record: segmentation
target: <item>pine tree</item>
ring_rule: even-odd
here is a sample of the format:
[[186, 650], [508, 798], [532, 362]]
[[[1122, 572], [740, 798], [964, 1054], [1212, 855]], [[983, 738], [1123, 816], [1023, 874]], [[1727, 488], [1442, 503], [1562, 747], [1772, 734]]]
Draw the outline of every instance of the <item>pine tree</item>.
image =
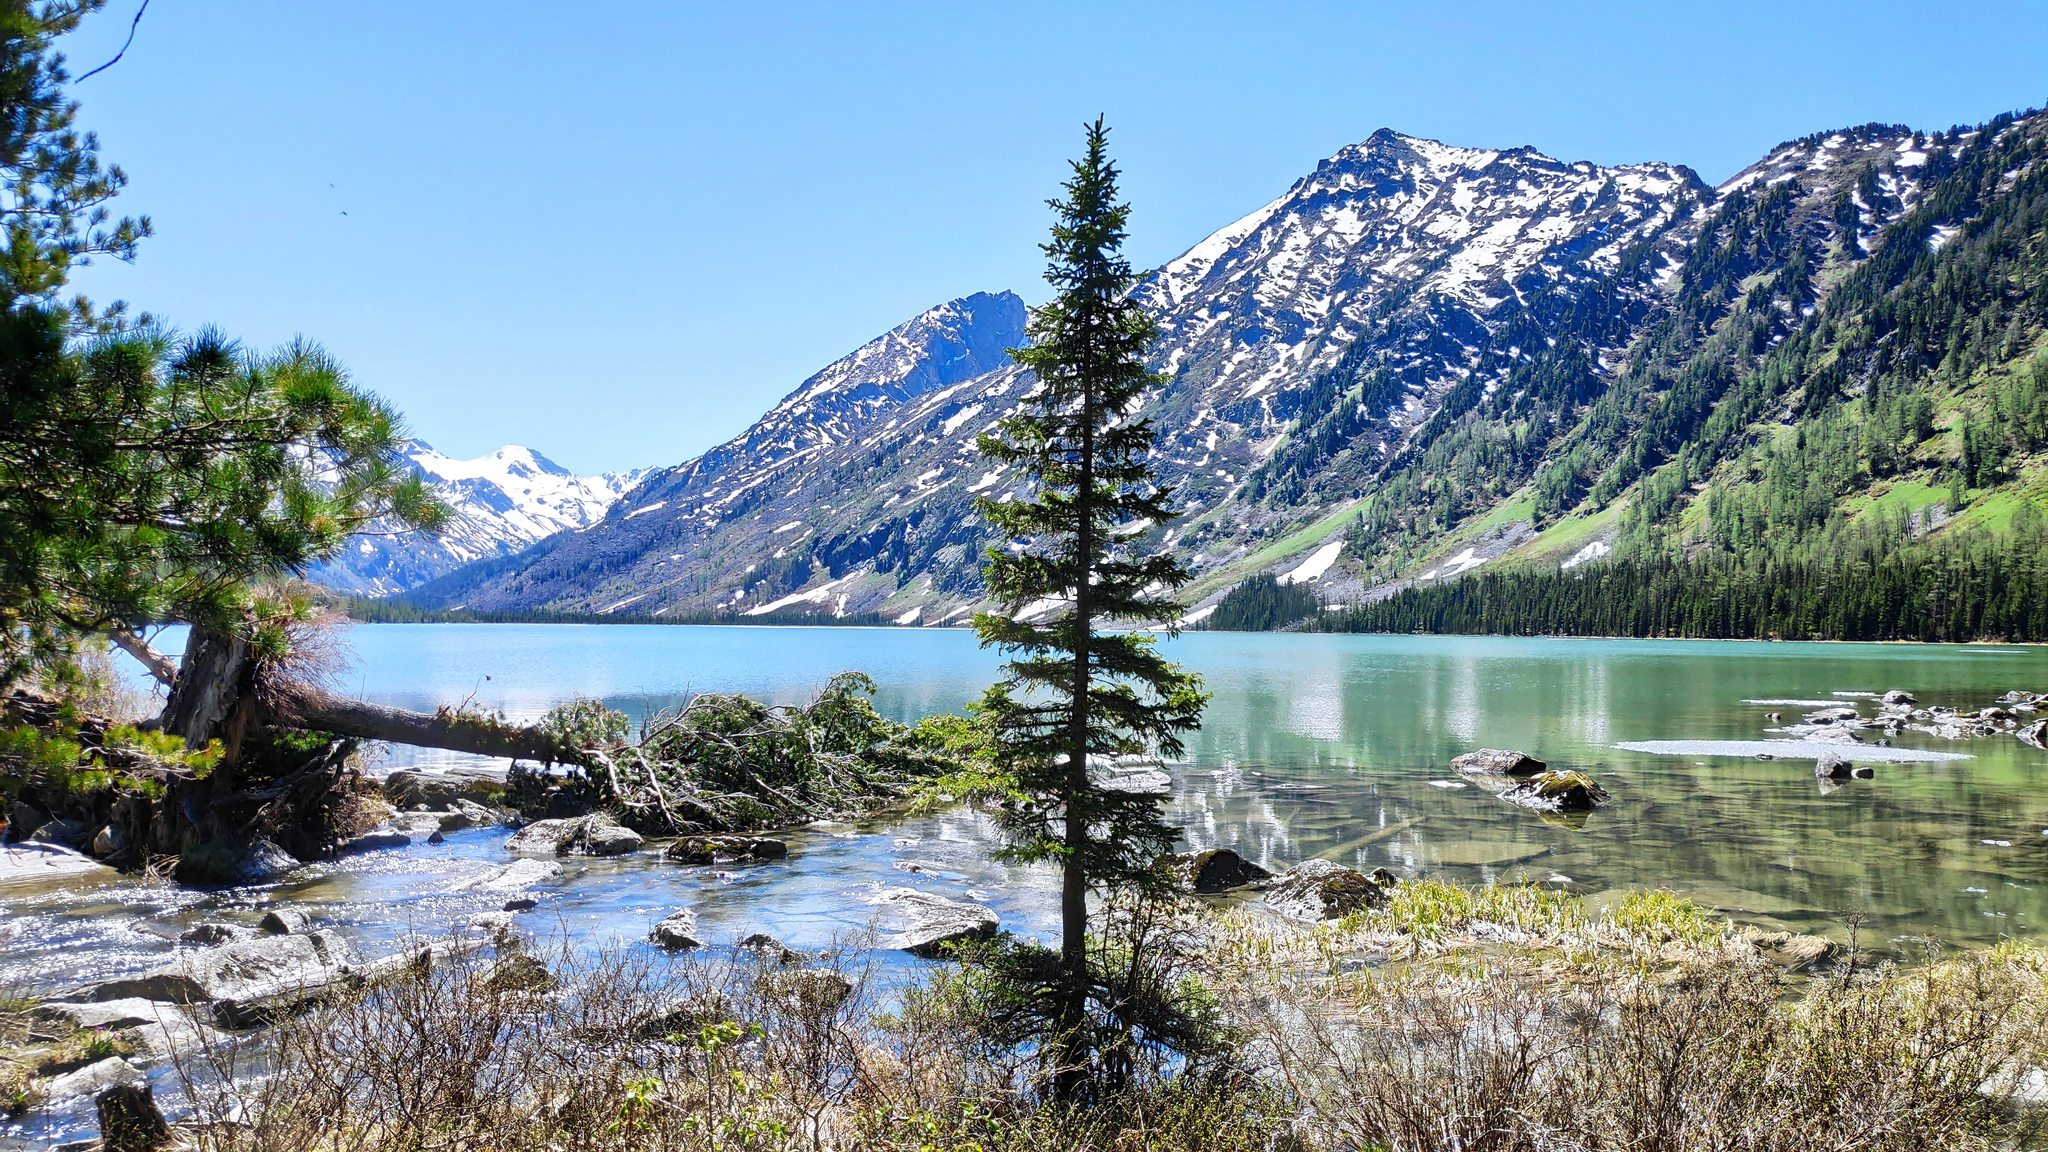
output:
[[[995, 462], [1019, 465], [1035, 487], [1032, 499], [1003, 503], [983, 498], [976, 508], [1009, 543], [990, 549], [984, 571], [992, 599], [1002, 610], [975, 618], [981, 642], [1010, 654], [1005, 679], [989, 689], [982, 707], [996, 734], [996, 759], [1014, 797], [1003, 818], [1013, 860], [1054, 862], [1060, 873], [1061, 948], [1046, 991], [1053, 1030], [1048, 1048], [1055, 1094], [1072, 1099], [1085, 1077], [1094, 1048], [1090, 1036], [1089, 895], [1125, 889], [1156, 890], [1167, 883], [1158, 862], [1175, 840], [1153, 793], [1116, 786], [1102, 771], [1120, 757], [1178, 756], [1206, 701], [1198, 678], [1161, 657], [1149, 633], [1098, 630], [1104, 624], [1174, 621], [1182, 610], [1167, 594], [1187, 581], [1191, 574], [1170, 553], [1140, 554], [1131, 543], [1144, 525], [1164, 525], [1177, 516], [1171, 491], [1159, 484], [1149, 459], [1156, 438], [1151, 421], [1129, 416], [1146, 390], [1162, 383], [1142, 362], [1156, 328], [1130, 293], [1135, 277], [1121, 250], [1130, 208], [1121, 201], [1101, 119], [1087, 129], [1085, 154], [1072, 167], [1045, 252], [1056, 297], [1032, 315], [1029, 346], [1010, 353], [1038, 379], [1038, 392], [978, 445]], [[1065, 605], [1042, 620], [1027, 620], [1023, 608], [1044, 603]]]

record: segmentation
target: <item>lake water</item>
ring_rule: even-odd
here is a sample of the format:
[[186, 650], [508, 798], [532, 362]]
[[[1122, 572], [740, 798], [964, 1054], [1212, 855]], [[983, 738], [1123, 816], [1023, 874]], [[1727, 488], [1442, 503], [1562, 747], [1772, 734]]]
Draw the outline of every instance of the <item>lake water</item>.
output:
[[[1925, 703], [1979, 708], [2010, 689], [2048, 690], [2048, 649], [2024, 648], [1192, 633], [1167, 644], [1171, 655], [1203, 674], [1214, 697], [1186, 763], [1174, 766], [1169, 812], [1193, 847], [1229, 846], [1274, 870], [1320, 854], [1353, 866], [1479, 882], [1523, 878], [1567, 885], [1595, 900], [1619, 888], [1661, 886], [1690, 894], [1743, 920], [1843, 936], [1845, 917], [1860, 917], [1864, 944], [1909, 954], [1926, 938], [1965, 945], [2039, 933], [2048, 921], [2048, 754], [2005, 735], [1953, 742], [1914, 732], [1851, 757], [1931, 751], [1968, 758], [1876, 765], [1876, 775], [1822, 794], [1807, 760], [1627, 751], [1634, 742], [1775, 739], [1766, 710], [1794, 720], [1809, 706], [1748, 701], [1876, 704], [1860, 694], [1903, 688]], [[959, 630], [378, 624], [349, 632], [354, 661], [337, 688], [418, 710], [467, 699], [525, 720], [572, 696], [596, 696], [637, 717], [711, 689], [799, 702], [841, 669], [862, 669], [879, 683], [878, 707], [901, 720], [962, 707], [996, 675], [997, 660]], [[987, 901], [1014, 930], [1042, 933], [1052, 925], [1047, 877], [992, 863], [990, 828], [970, 812], [794, 831], [788, 861], [725, 872], [667, 865], [656, 854], [572, 863], [525, 922], [536, 932], [637, 940], [668, 911], [690, 905], [714, 940], [765, 930], [798, 947], [821, 947], [861, 932], [875, 891], [901, 885]], [[181, 928], [198, 919], [252, 919], [269, 903], [300, 905], [374, 954], [405, 932], [442, 932], [500, 904], [505, 894], [456, 890], [506, 861], [501, 830], [481, 830], [313, 865], [279, 883], [205, 894], [123, 877], [0, 886], [0, 985], [52, 993], [164, 962]], [[1615, 800], [1580, 823], [1549, 822], [1450, 776], [1451, 756], [1491, 745], [1593, 773]], [[445, 764], [456, 756], [389, 749], [379, 767]]]

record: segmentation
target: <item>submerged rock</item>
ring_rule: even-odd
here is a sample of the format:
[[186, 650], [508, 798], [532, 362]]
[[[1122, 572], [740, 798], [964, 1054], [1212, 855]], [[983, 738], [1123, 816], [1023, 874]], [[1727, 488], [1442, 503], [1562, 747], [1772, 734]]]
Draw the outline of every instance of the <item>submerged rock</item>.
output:
[[2032, 746], [2039, 748], [2048, 747], [2048, 720], [2038, 721], [2016, 730], [2014, 734], [2017, 739]]
[[994, 910], [969, 902], [951, 900], [910, 888], [896, 888], [883, 891], [873, 901], [888, 912], [887, 918], [896, 921], [895, 930], [884, 940], [884, 946], [899, 949], [921, 957], [937, 957], [948, 944], [994, 936], [1000, 920]]
[[1265, 903], [1282, 915], [1305, 920], [1332, 920], [1383, 905], [1387, 899], [1387, 885], [1376, 876], [1371, 877], [1325, 859], [1311, 859], [1298, 864], [1279, 877], [1263, 897]]
[[1836, 947], [1833, 942], [1819, 936], [1783, 931], [1768, 931], [1752, 926], [1742, 928], [1740, 938], [1753, 947], [1766, 959], [1794, 971], [1809, 967], [1832, 956]]
[[637, 851], [643, 845], [642, 837], [607, 815], [600, 813], [587, 816], [536, 821], [517, 832], [507, 841], [506, 848], [515, 853], [559, 856], [568, 855], [615, 856]]
[[1544, 772], [1501, 793], [1501, 798], [1519, 806], [1542, 812], [1582, 812], [1610, 802], [1612, 797], [1587, 774], [1574, 770]]
[[683, 909], [671, 914], [655, 925], [649, 936], [650, 940], [664, 948], [673, 951], [702, 948], [705, 944], [699, 935], [693, 911]]
[[1528, 776], [1543, 772], [1547, 767], [1546, 763], [1519, 751], [1485, 748], [1459, 755], [1450, 761], [1452, 771], [1468, 775]]
[[703, 865], [757, 862], [787, 857], [786, 842], [775, 838], [735, 835], [706, 835], [686, 837], [671, 844], [665, 854], [667, 859], [681, 863]]
[[766, 933], [752, 933], [736, 943], [737, 950], [751, 953], [765, 961], [781, 964], [792, 964], [801, 960], [803, 955], [788, 947], [778, 939]]
[[563, 876], [563, 866], [551, 860], [546, 861], [529, 859], [521, 860], [455, 886], [454, 891], [468, 891], [515, 892]]
[[1172, 866], [1182, 874], [1194, 892], [1204, 894], [1217, 894], [1270, 879], [1274, 874], [1229, 848], [1218, 848], [1172, 857]]

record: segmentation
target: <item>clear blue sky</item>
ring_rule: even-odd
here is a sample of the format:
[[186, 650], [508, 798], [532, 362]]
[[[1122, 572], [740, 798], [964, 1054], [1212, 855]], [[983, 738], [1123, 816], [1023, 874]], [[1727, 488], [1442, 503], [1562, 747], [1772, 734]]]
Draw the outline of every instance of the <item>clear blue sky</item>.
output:
[[[924, 307], [971, 291], [1010, 288], [1038, 301], [1045, 208], [1086, 118], [1107, 113], [1135, 211], [1130, 254], [1153, 266], [1279, 193], [1321, 158], [1383, 126], [1466, 145], [1535, 147], [1566, 160], [1682, 162], [1719, 181], [1785, 138], [1875, 119], [1937, 129], [2048, 101], [2048, 4], [1386, 4], [602, 3], [154, 0], [124, 61], [77, 87], [85, 122], [133, 179], [121, 207], [153, 215], [158, 232], [134, 265], [91, 268], [80, 285], [191, 327], [211, 322], [256, 345], [311, 335], [407, 413], [414, 431], [455, 455], [523, 442], [580, 471], [678, 462], [735, 433], [807, 374]], [[118, 48], [138, 0], [114, 0], [68, 47], [78, 73]]]

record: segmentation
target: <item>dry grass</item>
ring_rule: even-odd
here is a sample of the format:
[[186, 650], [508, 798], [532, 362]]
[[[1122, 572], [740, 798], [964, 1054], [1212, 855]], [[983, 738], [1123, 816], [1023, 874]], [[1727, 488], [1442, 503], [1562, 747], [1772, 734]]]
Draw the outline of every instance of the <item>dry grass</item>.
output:
[[[1646, 898], [1596, 919], [1554, 893], [1418, 890], [1364, 922], [1305, 930], [1225, 919], [1205, 976], [1227, 1017], [1232, 1060], [1195, 1073], [1156, 1067], [1106, 1104], [1063, 1112], [1031, 1094], [1031, 1057], [981, 1028], [949, 967], [925, 968], [909, 988], [878, 986], [857, 950], [798, 966], [726, 952], [673, 960], [639, 953], [471, 956], [357, 993], [277, 1026], [260, 1046], [212, 1049], [182, 1060], [200, 1148], [222, 1152], [333, 1152], [462, 1149], [990, 1152], [1253, 1152], [1581, 1152], [1587, 1150], [1985, 1149], [2041, 1146], [2035, 1116], [1980, 1093], [1981, 1085], [2048, 1062], [2048, 952], [2014, 945], [1929, 964], [1791, 981], [1766, 963], [1733, 959], [1724, 924], [1668, 897]], [[1458, 946], [1498, 915], [1548, 950]], [[1387, 949], [1400, 920], [1432, 944]], [[1658, 960], [1692, 940], [1691, 961]]]

